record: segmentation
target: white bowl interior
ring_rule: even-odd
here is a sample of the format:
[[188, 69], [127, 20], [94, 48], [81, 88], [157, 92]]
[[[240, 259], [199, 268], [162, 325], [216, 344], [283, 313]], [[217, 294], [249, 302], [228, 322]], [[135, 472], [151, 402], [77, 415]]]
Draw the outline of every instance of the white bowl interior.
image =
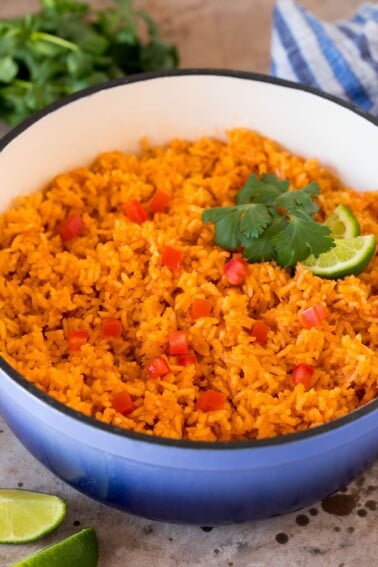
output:
[[287, 86], [262, 81], [222, 75], [191, 74], [148, 79], [103, 89], [65, 104], [57, 110], [47, 113], [10, 142], [0, 154], [1, 189], [0, 198], [0, 210], [4, 210], [15, 197], [39, 189], [58, 173], [90, 163], [99, 152], [116, 149], [136, 152], [142, 137], [147, 136], [152, 143], [163, 143], [175, 137], [194, 139], [200, 136], [224, 137], [226, 129], [244, 127], [256, 130], [280, 142], [293, 152], [308, 157], [316, 157], [325, 165], [330, 166], [348, 184], [360, 190], [375, 190], [378, 186], [378, 161], [375, 154], [378, 143], [378, 129], [375, 124], [346, 108], [321, 96]]

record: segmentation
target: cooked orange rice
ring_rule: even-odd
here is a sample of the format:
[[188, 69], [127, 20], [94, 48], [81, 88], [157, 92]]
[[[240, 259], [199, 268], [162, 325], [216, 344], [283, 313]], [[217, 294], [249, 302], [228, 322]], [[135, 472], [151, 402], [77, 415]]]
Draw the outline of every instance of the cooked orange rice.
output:
[[[163, 437], [201, 441], [254, 439], [281, 435], [313, 427], [342, 416], [378, 396], [378, 260], [377, 255], [363, 274], [338, 280], [323, 280], [298, 265], [295, 273], [269, 262], [250, 265], [243, 285], [230, 285], [222, 270], [232, 254], [214, 245], [214, 226], [200, 221], [205, 208], [230, 205], [249, 174], [269, 172], [289, 180], [295, 190], [316, 179], [320, 187], [320, 221], [342, 202], [351, 208], [361, 225], [361, 232], [378, 234], [378, 193], [355, 193], [315, 160], [292, 155], [278, 144], [254, 132], [239, 129], [229, 132], [226, 142], [205, 137], [194, 142], [174, 140], [164, 147], [151, 147], [144, 141], [139, 156], [114, 151], [100, 155], [92, 165], [57, 176], [46, 189], [20, 199], [0, 217], [0, 352], [9, 363], [36, 386], [68, 406], [104, 422], [127, 429]], [[124, 203], [137, 198], [148, 212], [149, 203], [157, 188], [172, 197], [166, 210], [139, 224], [128, 219], [123, 210]], [[167, 352], [168, 334], [175, 330], [184, 330], [196, 363], [185, 366]], [[57, 226], [69, 215], [80, 214], [85, 227], [79, 236], [65, 243], [57, 232]], [[199, 395], [208, 388], [224, 394], [226, 400], [222, 409], [206, 411], [197, 407]], [[305, 328], [300, 312], [320, 302], [327, 308], [328, 316], [317, 327]], [[310, 389], [301, 384], [293, 385], [292, 369], [301, 362], [315, 368]], [[184, 253], [182, 266], [175, 272], [160, 262], [166, 244]], [[119, 338], [103, 338], [100, 321], [108, 317], [121, 320], [123, 332]], [[69, 352], [66, 338], [70, 330], [87, 330], [89, 340], [76, 352]], [[145, 367], [157, 357], [164, 357], [171, 371], [163, 377], [151, 378]], [[193, 320], [190, 309], [195, 298], [209, 299], [212, 306], [210, 315]], [[266, 345], [262, 347], [250, 333], [254, 323], [261, 319], [271, 327]], [[124, 415], [112, 407], [113, 397], [128, 391], [134, 410]]]

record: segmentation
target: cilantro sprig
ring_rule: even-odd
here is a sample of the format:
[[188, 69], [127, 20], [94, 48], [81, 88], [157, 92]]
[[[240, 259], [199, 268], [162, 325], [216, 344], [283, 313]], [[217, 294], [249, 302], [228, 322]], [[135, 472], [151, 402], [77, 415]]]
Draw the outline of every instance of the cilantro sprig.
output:
[[[133, 73], [175, 68], [179, 60], [175, 46], [161, 39], [158, 28], [151, 15], [143, 11], [134, 11], [132, 0], [109, 0], [109, 6], [99, 11], [92, 10], [88, 4], [77, 0], [39, 0], [42, 8], [34, 13], [29, 13], [22, 17], [0, 20], [0, 118], [13, 125], [50, 103], [66, 95], [110, 79]], [[142, 41], [141, 23], [146, 29], [146, 39]]]
[[250, 262], [257, 262], [275, 260], [281, 267], [290, 267], [312, 255], [316, 257], [332, 248], [334, 244], [330, 229], [314, 220], [318, 207], [313, 198], [319, 194], [319, 185], [314, 181], [301, 189], [289, 191], [290, 183], [285, 180], [281, 180], [274, 175], [265, 174], [259, 179], [255, 174], [251, 174], [236, 196], [236, 206], [218, 207], [204, 211], [202, 216], [203, 222], [215, 224], [215, 243], [221, 247], [232, 251], [242, 248], [244, 257]]

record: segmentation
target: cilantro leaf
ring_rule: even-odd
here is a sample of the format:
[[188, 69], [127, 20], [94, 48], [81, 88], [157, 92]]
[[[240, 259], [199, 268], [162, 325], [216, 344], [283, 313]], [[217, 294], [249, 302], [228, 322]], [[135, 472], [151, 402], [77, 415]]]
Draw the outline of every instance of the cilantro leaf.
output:
[[271, 223], [259, 237], [253, 240], [244, 239], [242, 238], [241, 243], [244, 247], [243, 256], [250, 262], [266, 261], [275, 259], [276, 253], [272, 241], [275, 235], [281, 233], [286, 227], [288, 223], [288, 219], [281, 215], [275, 215]]
[[18, 70], [18, 65], [9, 55], [4, 57], [0, 57], [0, 81], [5, 83], [9, 83], [16, 77]]
[[287, 190], [289, 186], [289, 182], [280, 180], [273, 175], [265, 174], [264, 173], [260, 180], [255, 174], [251, 174], [248, 178], [245, 184], [239, 191], [236, 198], [237, 205], [244, 204], [250, 202], [256, 203], [271, 204], [276, 200], [279, 195]]
[[240, 231], [244, 237], [251, 239], [258, 237], [262, 232], [271, 222], [271, 216], [268, 210], [264, 205], [260, 204], [250, 204], [246, 206], [244, 211], [240, 218]]
[[275, 257], [275, 251], [270, 241], [263, 236], [260, 236], [252, 241], [243, 251], [243, 256], [249, 263], [253, 263], [265, 261], [272, 261]]
[[220, 246], [232, 250], [237, 249], [240, 245], [241, 241], [245, 239], [249, 240], [258, 237], [271, 222], [271, 216], [265, 206], [261, 204], [251, 204], [229, 207], [220, 207], [204, 211], [202, 218], [205, 223], [212, 222], [215, 224], [215, 242]]
[[277, 198], [276, 203], [277, 206], [290, 212], [297, 210], [299, 208], [310, 215], [314, 215], [318, 211], [318, 207], [311, 198], [319, 194], [319, 188], [318, 183], [314, 182], [301, 189], [284, 193]]
[[211, 222], [215, 223], [215, 242], [221, 247], [230, 250], [235, 250], [238, 248], [240, 240], [239, 213], [236, 207], [221, 207], [208, 210], [203, 213], [203, 222]]
[[301, 189], [289, 191], [289, 182], [270, 174], [264, 174], [260, 180], [255, 174], [251, 174], [244, 185], [239, 191], [236, 198], [237, 206], [219, 207], [204, 211], [202, 215], [203, 223], [212, 222], [215, 226], [215, 243], [229, 251], [243, 247], [243, 256], [250, 262], [274, 260], [283, 267], [290, 267], [312, 254], [316, 257], [335, 245], [329, 228], [314, 221], [313, 216], [319, 209], [313, 199], [319, 192], [318, 184], [314, 182]]
[[330, 235], [331, 232], [329, 228], [319, 223], [315, 222], [304, 214], [297, 211], [295, 214], [289, 214], [289, 221], [284, 230], [274, 235], [271, 242], [275, 250], [278, 264], [284, 267], [294, 266], [298, 262], [303, 260], [312, 254], [316, 257], [321, 253], [325, 252], [334, 246], [334, 242]]
[[167, 70], [175, 68], [178, 64], [178, 53], [175, 47], [168, 43], [161, 40], [151, 40], [147, 45], [142, 47], [140, 57], [141, 65], [144, 71], [152, 71], [158, 69]]
[[214, 208], [205, 210], [202, 215], [202, 219], [204, 223], [208, 223], [211, 222], [216, 224], [218, 222], [223, 218], [228, 216], [230, 209], [232, 209], [235, 207], [216, 207]]
[[[131, 73], [176, 68], [179, 62], [177, 47], [161, 39], [157, 24], [148, 13], [134, 11], [132, 0], [109, 0], [109, 6], [101, 10], [95, 10], [89, 3], [78, 0], [40, 0], [41, 10], [21, 16], [0, 21], [0, 118], [14, 125], [51, 102], [80, 89]], [[142, 23], [146, 29], [140, 29]]]
[[290, 184], [287, 180], [278, 178], [276, 175], [267, 173], [263, 173], [261, 177], [261, 180], [263, 183], [271, 185], [277, 188], [283, 193], [287, 191], [288, 191]]

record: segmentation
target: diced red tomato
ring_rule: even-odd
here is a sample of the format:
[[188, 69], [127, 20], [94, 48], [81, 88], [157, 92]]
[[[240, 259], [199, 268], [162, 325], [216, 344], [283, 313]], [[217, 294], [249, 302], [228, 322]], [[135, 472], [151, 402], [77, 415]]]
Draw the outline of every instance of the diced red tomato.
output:
[[81, 218], [78, 214], [68, 216], [64, 221], [63, 221], [58, 225], [57, 229], [60, 236], [62, 240], [66, 242], [75, 238], [79, 235], [84, 227], [84, 224]]
[[211, 411], [223, 409], [226, 400], [226, 396], [221, 392], [209, 389], [203, 392], [199, 397], [196, 404], [196, 408], [206, 412]]
[[203, 317], [208, 317], [210, 313], [212, 306], [212, 304], [210, 300], [199, 298], [195, 298], [192, 304], [191, 315], [191, 316], [193, 320]]
[[162, 257], [162, 265], [166, 266], [173, 271], [179, 269], [182, 263], [184, 255], [182, 251], [176, 249], [170, 246], [166, 246], [163, 252]]
[[147, 365], [146, 370], [150, 377], [155, 378], [163, 377], [167, 375], [171, 371], [169, 366], [166, 360], [162, 357], [158, 357], [154, 359]]
[[248, 270], [248, 265], [245, 259], [238, 257], [234, 257], [224, 265], [224, 272], [230, 284], [235, 285], [239, 285], [243, 283], [246, 277]]
[[170, 195], [167, 194], [160, 190], [156, 190], [150, 202], [150, 207], [151, 211], [155, 213], [162, 212], [166, 209], [171, 199]]
[[131, 413], [134, 409], [134, 404], [131, 395], [127, 392], [123, 392], [114, 396], [111, 401], [112, 407], [118, 412], [124, 415]]
[[115, 318], [111, 317], [107, 317], [102, 320], [101, 325], [101, 333], [104, 338], [117, 338], [121, 336], [122, 330], [122, 325], [121, 321]]
[[138, 224], [141, 224], [147, 220], [148, 218], [147, 214], [140, 202], [136, 199], [132, 199], [127, 202], [123, 204], [123, 209], [127, 217], [132, 221]]
[[189, 349], [187, 340], [185, 332], [177, 330], [178, 331], [173, 331], [169, 333], [169, 355], [180, 355], [189, 353]]
[[178, 364], [184, 366], [194, 365], [197, 363], [197, 359], [194, 355], [188, 354], [183, 354], [179, 356], [178, 355], [177, 360]]
[[88, 332], [84, 330], [70, 330], [67, 335], [68, 349], [72, 352], [76, 352], [80, 351], [81, 347], [88, 341]]
[[304, 363], [300, 363], [294, 367], [292, 376], [292, 380], [295, 385], [301, 383], [307, 391], [311, 386], [311, 379], [314, 372], [314, 369], [308, 365]]
[[251, 331], [252, 336], [254, 336], [259, 344], [263, 346], [266, 344], [268, 334], [271, 329], [269, 325], [267, 325], [264, 321], [260, 320], [259, 320], [254, 323], [254, 324]]
[[321, 322], [327, 318], [328, 314], [327, 310], [323, 304], [320, 303], [308, 308], [301, 312], [301, 318], [305, 327], [310, 328], [318, 326]]

